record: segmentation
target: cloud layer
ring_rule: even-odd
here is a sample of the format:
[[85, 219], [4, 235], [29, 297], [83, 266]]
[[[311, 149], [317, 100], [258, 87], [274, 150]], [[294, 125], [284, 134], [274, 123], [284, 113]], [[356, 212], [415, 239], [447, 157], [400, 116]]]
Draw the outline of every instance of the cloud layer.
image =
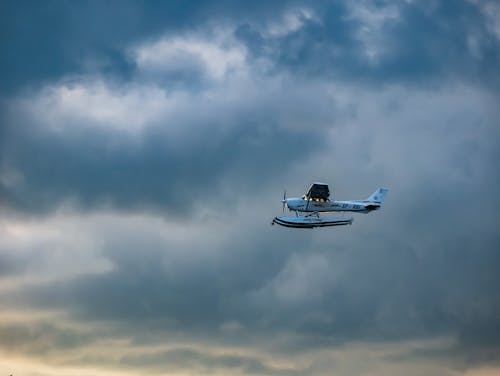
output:
[[[58, 3], [30, 4], [30, 11], [9, 1], [2, 4], [2, 35], [0, 73], [5, 83], [1, 92], [0, 159], [0, 370], [31, 375], [76, 374], [173, 374], [322, 375], [334, 373], [349, 375], [486, 375], [498, 372], [500, 343], [498, 253], [499, 130], [498, 81], [499, 42], [498, 5], [489, 1], [439, 2], [290, 2], [243, 4], [207, 1], [189, 5], [129, 2], [118, 4], [91, 2], [70, 7]], [[313, 180], [328, 181], [336, 199], [364, 198], [380, 185], [391, 189], [383, 211], [357, 217], [349, 228], [297, 231], [269, 226], [271, 218], [279, 212], [282, 192], [299, 197]]]

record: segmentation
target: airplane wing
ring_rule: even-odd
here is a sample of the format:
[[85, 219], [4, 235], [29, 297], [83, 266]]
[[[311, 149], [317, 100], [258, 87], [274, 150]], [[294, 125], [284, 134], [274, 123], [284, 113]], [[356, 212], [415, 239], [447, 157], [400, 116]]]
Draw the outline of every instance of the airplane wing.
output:
[[308, 198], [317, 199], [321, 199], [326, 200], [329, 198], [330, 194], [329, 188], [327, 184], [321, 183], [313, 183], [309, 189], [306, 195]]

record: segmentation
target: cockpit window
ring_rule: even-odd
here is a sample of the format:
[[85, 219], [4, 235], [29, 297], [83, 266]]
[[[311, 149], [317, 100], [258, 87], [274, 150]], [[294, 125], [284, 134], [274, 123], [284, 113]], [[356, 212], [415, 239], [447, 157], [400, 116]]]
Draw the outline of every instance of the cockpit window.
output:
[[305, 196], [302, 196], [302, 199], [307, 201], [320, 202], [328, 202], [331, 200], [317, 197], [308, 197], [307, 195], [303, 195]]

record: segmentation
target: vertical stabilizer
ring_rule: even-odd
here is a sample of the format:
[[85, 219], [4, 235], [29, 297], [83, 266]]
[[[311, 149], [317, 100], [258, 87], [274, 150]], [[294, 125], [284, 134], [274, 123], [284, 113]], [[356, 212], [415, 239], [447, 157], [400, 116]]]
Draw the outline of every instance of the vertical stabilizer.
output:
[[374, 202], [382, 204], [388, 192], [388, 189], [383, 188], [379, 188], [367, 198], [367, 201]]

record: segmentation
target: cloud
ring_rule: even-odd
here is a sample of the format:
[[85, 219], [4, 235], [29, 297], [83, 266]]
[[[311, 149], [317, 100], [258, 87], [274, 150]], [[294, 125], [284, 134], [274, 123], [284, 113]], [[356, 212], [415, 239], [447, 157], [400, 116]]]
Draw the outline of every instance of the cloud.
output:
[[[257, 180], [271, 178], [280, 170], [285, 171], [292, 161], [303, 158], [322, 145], [321, 132], [334, 120], [331, 98], [323, 96], [321, 85], [307, 85], [301, 90], [289, 93], [293, 88], [292, 78], [287, 75], [269, 79], [248, 63], [239, 52], [225, 52], [224, 42], [207, 42], [192, 35], [182, 46], [194, 56], [214, 80], [206, 86], [188, 90], [181, 88], [167, 89], [139, 78], [134, 83], [120, 84], [92, 77], [61, 82], [24, 97], [10, 101], [5, 115], [6, 125], [3, 130], [2, 189], [8, 199], [3, 205], [27, 211], [45, 212], [68, 200], [85, 207], [109, 205], [125, 208], [149, 207], [159, 210], [190, 213], [199, 195], [223, 189], [222, 177], [233, 180], [235, 190], [227, 191], [230, 200], [237, 191], [258, 188]], [[138, 65], [141, 71], [153, 69], [145, 56], [156, 48], [149, 45], [137, 48]], [[169, 54], [185, 54], [170, 44], [183, 42], [161, 39], [157, 42], [170, 51], [166, 57], [160, 54], [154, 58], [170, 62]], [[215, 53], [228, 60], [224, 67], [209, 57]], [[19, 149], [19, 144], [30, 145]], [[309, 125], [302, 126], [306, 118]]]
[[499, 40], [490, 17], [495, 11], [491, 4], [479, 6], [470, 2], [460, 2], [451, 4], [440, 2], [404, 2], [400, 3], [365, 1], [352, 6], [341, 2], [318, 5], [313, 13], [322, 15], [317, 18], [306, 18], [299, 28], [290, 30], [284, 35], [271, 35], [258, 24], [253, 25], [249, 23], [240, 27], [236, 35], [248, 46], [252, 56], [269, 59], [272, 63], [275, 71], [290, 70], [295, 74], [310, 77], [329, 77], [339, 81], [360, 81], [367, 85], [384, 85], [399, 82], [414, 85], [426, 85], [444, 80], [453, 80], [477, 83], [493, 90], [498, 86], [498, 76], [495, 70], [498, 60]]
[[0, 327], [0, 332], [2, 335], [3, 340], [1, 345], [3, 350], [10, 353], [22, 353], [40, 356], [45, 355], [58, 350], [72, 349], [80, 347], [90, 342], [90, 338], [86, 335], [70, 329], [63, 329], [55, 327], [49, 323], [41, 323], [37, 325], [27, 325], [24, 323], [19, 325], [8, 325]]
[[[136, 61], [126, 52], [130, 45], [141, 44], [162, 34], [169, 35], [171, 41], [178, 40], [179, 36], [195, 30], [204, 32], [207, 24], [239, 28], [238, 37], [245, 42], [253, 56], [270, 58], [276, 71], [290, 69], [296, 74], [320, 77], [324, 74], [331, 75], [337, 79], [360, 80], [373, 83], [404, 82], [419, 84], [430, 79], [460, 79], [483, 84], [494, 90], [498, 86], [495, 71], [498, 60], [498, 28], [495, 22], [496, 7], [492, 1], [464, 1], [451, 4], [431, 1], [399, 3], [364, 1], [354, 6], [342, 2], [330, 3], [322, 1], [305, 5], [300, 2], [254, 2], [251, 7], [240, 3], [200, 1], [181, 6], [160, 3], [153, 1], [146, 4], [128, 1], [118, 6], [92, 1], [86, 4], [70, 7], [30, 2], [30, 13], [10, 2], [4, 2], [3, 48], [6, 52], [2, 57], [0, 68], [4, 93], [14, 92], [24, 87], [36, 87], [69, 74], [104, 74], [124, 81], [132, 78], [137, 70]], [[171, 68], [182, 67], [188, 78], [189, 68], [197, 70], [196, 61], [186, 50], [183, 56], [177, 54], [170, 64]], [[37, 66], [30, 64], [32, 53], [37, 55]]]
[[[495, 87], [499, 44], [494, 21], [495, 7], [488, 2], [363, 2], [355, 6], [345, 3], [258, 3], [249, 5], [208, 2], [179, 6], [124, 3], [114, 23], [100, 1], [79, 6], [81, 21], [71, 8], [34, 6], [33, 14], [45, 15], [47, 47], [55, 44], [60, 30], [63, 46], [50, 56], [41, 53], [40, 66], [21, 80], [28, 66], [8, 56], [1, 71], [13, 74], [2, 97], [0, 137], [0, 301], [12, 311], [2, 319], [2, 350], [45, 368], [40, 373], [85, 372], [264, 374], [450, 374], [479, 373], [485, 367], [498, 367], [498, 214], [498, 92]], [[285, 187], [289, 195], [300, 196], [314, 179], [328, 182], [336, 199], [362, 198], [381, 185], [391, 189], [383, 211], [356, 217], [352, 227], [303, 232], [269, 226], [270, 219], [281, 210], [279, 200]], [[35, 57], [37, 36], [21, 47], [24, 31], [4, 45]], [[95, 31], [82, 27], [86, 20], [95, 20]], [[24, 19], [32, 17], [17, 8], [10, 11]], [[5, 23], [9, 35], [22, 26]], [[84, 58], [77, 62], [77, 46], [81, 46]], [[39, 319], [40, 311], [59, 314]], [[13, 318], [23, 311], [23, 321]]]
[[[245, 17], [268, 18], [270, 13], [277, 12], [286, 7], [287, 1], [277, 1], [270, 4], [265, 1], [254, 1], [251, 6], [240, 2], [235, 3], [206, 0], [194, 1], [187, 4], [165, 3], [155, 0], [144, 3], [131, 0], [110, 2], [105, 4], [93, 0], [83, 4], [68, 6], [50, 2], [42, 4], [36, 1], [30, 1], [23, 7], [12, 1], [1, 2], [2, 23], [2, 51], [0, 63], [0, 71], [2, 82], [2, 93], [7, 96], [26, 88], [37, 88], [69, 74], [103, 73], [126, 81], [135, 70], [134, 62], [129, 59], [126, 51], [129, 46], [165, 33], [175, 33], [192, 30], [200, 24], [204, 25], [209, 19], [214, 19], [216, 23]], [[36, 64], [31, 63], [36, 56]]]
[[261, 359], [246, 356], [229, 354], [219, 355], [214, 355], [191, 350], [192, 349], [178, 349], [161, 352], [145, 356], [127, 356], [121, 359], [121, 363], [126, 366], [139, 367], [157, 368], [159, 372], [170, 371], [182, 371], [189, 368], [198, 372], [230, 372], [234, 374], [288, 375], [299, 374], [299, 371], [289, 367], [275, 367], [264, 364]]
[[139, 47], [133, 52], [138, 69], [142, 71], [159, 71], [164, 75], [172, 72], [185, 70], [192, 71], [196, 71], [196, 66], [204, 67], [208, 76], [213, 79], [220, 80], [231, 71], [245, 69], [245, 49], [239, 44], [227, 37], [227, 31], [214, 32], [220, 36], [211, 36], [205, 40], [195, 37], [187, 37], [165, 38], [148, 45], [143, 45]]
[[[63, 310], [80, 322], [108, 322], [109, 337], [126, 336], [138, 344], [159, 343], [167, 337], [176, 344], [180, 337], [195, 343], [207, 340], [214, 346], [263, 347], [288, 355], [328, 348], [340, 349], [352, 342], [380, 344], [453, 335], [457, 341], [439, 356], [448, 363], [467, 368], [496, 362], [486, 355], [496, 348], [498, 338], [491, 329], [496, 327], [496, 236], [494, 230], [498, 215], [489, 208], [499, 180], [490, 168], [496, 159], [496, 110], [491, 105], [492, 95], [475, 89], [449, 90], [433, 93], [395, 88], [376, 93], [333, 84], [314, 86], [330, 98], [339, 127], [323, 128], [324, 148], [313, 149], [305, 160], [288, 161], [296, 176], [287, 178], [298, 195], [314, 176], [322, 176], [331, 181], [335, 198], [365, 197], [377, 184], [389, 185], [392, 194], [382, 212], [357, 218], [354, 226], [334, 232], [292, 232], [267, 226], [279, 206], [267, 193], [275, 193], [273, 180], [260, 179], [258, 190], [244, 195], [237, 192], [211, 190], [214, 201], [196, 201], [198, 211], [184, 221], [143, 206], [120, 212], [119, 202], [109, 206], [91, 204], [87, 218], [70, 204], [57, 220], [51, 219], [64, 202], [57, 196], [44, 229], [63, 228], [42, 254], [50, 257], [50, 247], [69, 244], [77, 233], [81, 247], [66, 247], [73, 252], [98, 251], [92, 264], [104, 256], [110, 268], [86, 275], [75, 270], [55, 278], [51, 267], [38, 276], [40, 283], [23, 284], [5, 291], [2, 298], [12, 305]], [[153, 122], [134, 132], [106, 126], [91, 118], [90, 124], [77, 122], [73, 126], [57, 120], [41, 123], [30, 153], [39, 143], [39, 134], [56, 135], [66, 142], [75, 129], [121, 137], [132, 144], [156, 128]], [[43, 231], [24, 225], [33, 245], [43, 245]], [[457, 359], [468, 351], [477, 351], [477, 363], [465, 365]], [[259, 174], [227, 169], [237, 178], [252, 180]], [[221, 198], [236, 195], [230, 210], [220, 207]], [[202, 356], [200, 367], [218, 363]], [[282, 126], [285, 133], [296, 131], [287, 122]], [[456, 207], [457, 203], [474, 202], [474, 207]], [[237, 148], [234, 158], [242, 158], [245, 149]], [[24, 259], [12, 257], [11, 265], [22, 264]], [[144, 196], [129, 195], [143, 205]], [[252, 357], [239, 363], [245, 370]], [[53, 191], [56, 182], [52, 179], [46, 187]], [[82, 139], [78, 132], [73, 142], [77, 146]], [[93, 172], [104, 162], [91, 164]], [[21, 249], [21, 243], [12, 242], [14, 249]], [[270, 164], [269, 174], [279, 168]], [[262, 373], [282, 372], [268, 368]], [[423, 357], [411, 352], [410, 359]], [[457, 234], [454, 228], [469, 229]], [[470, 136], [478, 129], [481, 137]], [[168, 213], [177, 208], [168, 204]], [[115, 198], [124, 194], [116, 189]], [[84, 155], [79, 148], [74, 156]], [[151, 145], [138, 151], [147, 152]], [[62, 265], [72, 262], [63, 258]], [[313, 374], [313, 367], [304, 372]]]

